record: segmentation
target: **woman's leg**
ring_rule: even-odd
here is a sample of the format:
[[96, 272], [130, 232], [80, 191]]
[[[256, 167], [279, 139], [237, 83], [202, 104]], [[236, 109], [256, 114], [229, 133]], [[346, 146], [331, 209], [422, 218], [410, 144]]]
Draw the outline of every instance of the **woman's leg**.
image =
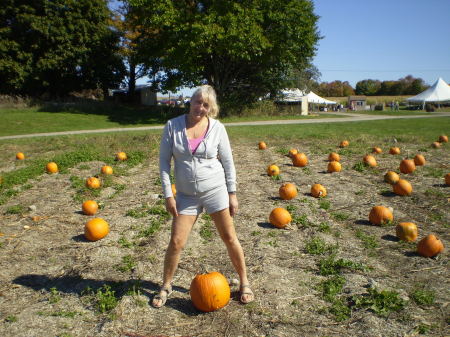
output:
[[171, 236], [169, 244], [167, 248], [164, 261], [163, 282], [159, 296], [153, 299], [152, 304], [155, 307], [160, 307], [164, 304], [161, 296], [167, 296], [167, 294], [162, 294], [163, 291], [168, 292], [163, 289], [170, 289], [173, 278], [179, 262], [181, 253], [186, 243], [192, 228], [197, 218], [197, 215], [179, 215], [173, 219], [172, 223]]
[[[237, 237], [233, 221], [228, 208], [223, 210], [210, 214], [215, 224], [220, 236], [225, 244], [229, 255], [233, 265], [240, 278], [241, 292], [241, 302], [246, 303], [253, 301], [253, 294], [248, 286], [249, 284], [243, 250]], [[247, 290], [244, 291], [244, 285]]]

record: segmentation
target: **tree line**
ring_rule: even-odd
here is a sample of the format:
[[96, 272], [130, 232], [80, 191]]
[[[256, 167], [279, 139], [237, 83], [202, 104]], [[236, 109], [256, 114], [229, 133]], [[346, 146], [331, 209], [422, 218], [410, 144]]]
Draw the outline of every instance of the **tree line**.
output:
[[258, 0], [246, 1], [224, 0], [132, 0], [114, 1], [114, 10], [110, 9], [108, 0], [3, 0], [0, 9], [0, 94], [58, 97], [86, 89], [98, 89], [107, 94], [108, 89], [125, 85], [133, 95], [137, 78], [146, 76], [154, 90], [160, 92], [175, 91], [183, 87], [192, 87], [206, 83], [211, 84], [217, 91], [222, 107], [226, 109], [238, 109], [257, 100], [268, 93], [274, 98], [282, 88], [316, 89], [322, 96], [340, 96], [354, 93], [367, 95], [391, 92], [397, 94], [409, 93], [422, 87], [424, 81], [410, 77], [391, 83], [369, 80], [359, 82], [354, 89], [346, 82], [319, 83], [320, 73], [312, 63], [320, 36], [317, 25], [318, 16], [314, 14], [313, 0]]
[[416, 78], [411, 75], [405, 77], [398, 80], [393, 80], [383, 81], [371, 79], [367, 79], [357, 82], [354, 89], [347, 81], [339, 81], [316, 83], [313, 85], [319, 95], [327, 97], [340, 97], [352, 95], [380, 96], [403, 95], [416, 95], [430, 87], [420, 78]]

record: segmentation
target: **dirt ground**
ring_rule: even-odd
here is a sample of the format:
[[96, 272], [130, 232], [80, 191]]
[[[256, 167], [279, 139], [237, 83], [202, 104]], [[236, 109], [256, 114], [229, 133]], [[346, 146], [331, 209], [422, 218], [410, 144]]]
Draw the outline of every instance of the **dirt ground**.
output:
[[[426, 165], [410, 175], [401, 175], [412, 183], [414, 191], [411, 197], [396, 196], [382, 178], [387, 170], [397, 170], [401, 156], [389, 155], [387, 143], [381, 145], [385, 153], [377, 155], [378, 168], [358, 171], [351, 168], [362, 159], [361, 151], [341, 150], [343, 172], [330, 174], [326, 172], [328, 148], [340, 149], [330, 144], [318, 148], [312, 143], [285, 143], [275, 140], [265, 151], [257, 150], [255, 143], [232, 141], [238, 177], [239, 214], [235, 218], [235, 225], [246, 256], [250, 280], [257, 299], [247, 306], [238, 302], [238, 286], [232, 285], [232, 299], [225, 308], [211, 313], [201, 313], [194, 308], [189, 297], [190, 282], [198, 272], [219, 271], [229, 279], [237, 278], [224, 246], [214, 228], [208, 240], [202, 232], [208, 219], [201, 217], [195, 226], [185, 249], [173, 284], [175, 290], [164, 307], [157, 311], [148, 304], [161, 281], [163, 260], [170, 233], [170, 220], [161, 220], [162, 215], [145, 213], [142, 217], [130, 215], [129, 210], [147, 209], [161, 205], [157, 160], [151, 159], [112, 180], [126, 187], [120, 192], [111, 187], [105, 188], [97, 199], [104, 205], [97, 215], [110, 222], [111, 230], [108, 236], [96, 242], [89, 242], [82, 238], [84, 223], [90, 218], [80, 212], [81, 204], [73, 199], [76, 192], [68, 178], [72, 176], [84, 177], [97, 174], [103, 162], [87, 162], [72, 168], [68, 174], [43, 175], [30, 182], [33, 186], [0, 206], [0, 336], [6, 336], [266, 336], [414, 336], [422, 333], [432, 336], [450, 336], [448, 251], [435, 258], [424, 258], [415, 254], [415, 245], [398, 242], [395, 237], [395, 226], [373, 226], [367, 220], [372, 206], [383, 205], [394, 208], [394, 222], [411, 221], [419, 226], [419, 239], [430, 233], [437, 234], [448, 247], [450, 187], [444, 185], [443, 172], [450, 172], [450, 153], [448, 144], [437, 150], [429, 148], [429, 144], [399, 143], [413, 154], [425, 149]], [[319, 273], [319, 262], [330, 254], [314, 255], [307, 252], [306, 245], [313, 237], [335, 246], [336, 257], [362, 264], [365, 268], [361, 270], [343, 269], [340, 274], [346, 281], [338, 297], [350, 306], [355, 296], [364, 296], [371, 289], [395, 291], [406, 304], [403, 309], [382, 317], [369, 308], [353, 306], [349, 318], [339, 321], [330, 309], [331, 304], [321, 294], [319, 285], [328, 278]], [[269, 212], [276, 206], [288, 207], [301, 219], [286, 229], [277, 229], [268, 223]], [[309, 156], [308, 168], [294, 168], [284, 152], [294, 146]], [[282, 182], [294, 182], [298, 188], [298, 196], [289, 202], [278, 198], [278, 189]], [[434, 302], [429, 305], [417, 304], [410, 295], [420, 287], [434, 294]], [[322, 201], [309, 194], [312, 183], [321, 183], [328, 189], [328, 196]], [[276, 162], [281, 170], [281, 180], [272, 179], [266, 175], [266, 167]], [[105, 303], [112, 290], [118, 302], [111, 310], [100, 310], [97, 303]], [[155, 221], [162, 221], [162, 227], [151, 234], [142, 235], [142, 231]], [[361, 233], [374, 240], [378, 245], [370, 249], [361, 238]], [[22, 205], [27, 209], [17, 215], [7, 211], [14, 205]], [[2, 170], [8, 170], [8, 163], [3, 163]]]

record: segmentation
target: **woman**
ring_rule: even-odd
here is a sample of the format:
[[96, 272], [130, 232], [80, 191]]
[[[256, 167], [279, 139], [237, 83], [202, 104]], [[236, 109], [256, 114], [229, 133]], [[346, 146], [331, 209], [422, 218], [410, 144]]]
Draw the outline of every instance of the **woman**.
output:
[[[238, 210], [238, 203], [236, 195], [236, 175], [229, 140], [224, 125], [212, 118], [217, 116], [219, 110], [214, 89], [207, 84], [197, 89], [192, 96], [189, 113], [169, 120], [164, 129], [160, 147], [160, 173], [167, 211], [173, 216], [172, 228], [170, 241], [166, 251], [164, 263], [163, 283], [159, 293], [152, 299], [152, 305], [157, 308], [163, 307], [172, 291], [171, 283], [179, 262], [181, 252], [187, 241], [190, 232], [200, 213], [205, 209], [213, 220], [220, 236], [225, 244], [232, 263], [240, 278], [240, 301], [245, 304], [254, 300], [254, 295], [249, 285], [243, 251], [236, 234], [232, 218]], [[172, 157], [174, 161], [174, 167], [177, 195], [175, 200], [171, 188], [170, 173]]]

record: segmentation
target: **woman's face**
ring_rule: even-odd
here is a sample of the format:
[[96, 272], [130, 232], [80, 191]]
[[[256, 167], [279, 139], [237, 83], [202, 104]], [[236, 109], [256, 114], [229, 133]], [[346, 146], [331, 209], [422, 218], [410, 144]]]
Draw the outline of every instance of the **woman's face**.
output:
[[191, 117], [198, 119], [200, 119], [206, 116], [210, 110], [210, 106], [207, 99], [206, 101], [202, 95], [198, 95], [194, 97], [193, 98], [190, 107], [190, 113]]

